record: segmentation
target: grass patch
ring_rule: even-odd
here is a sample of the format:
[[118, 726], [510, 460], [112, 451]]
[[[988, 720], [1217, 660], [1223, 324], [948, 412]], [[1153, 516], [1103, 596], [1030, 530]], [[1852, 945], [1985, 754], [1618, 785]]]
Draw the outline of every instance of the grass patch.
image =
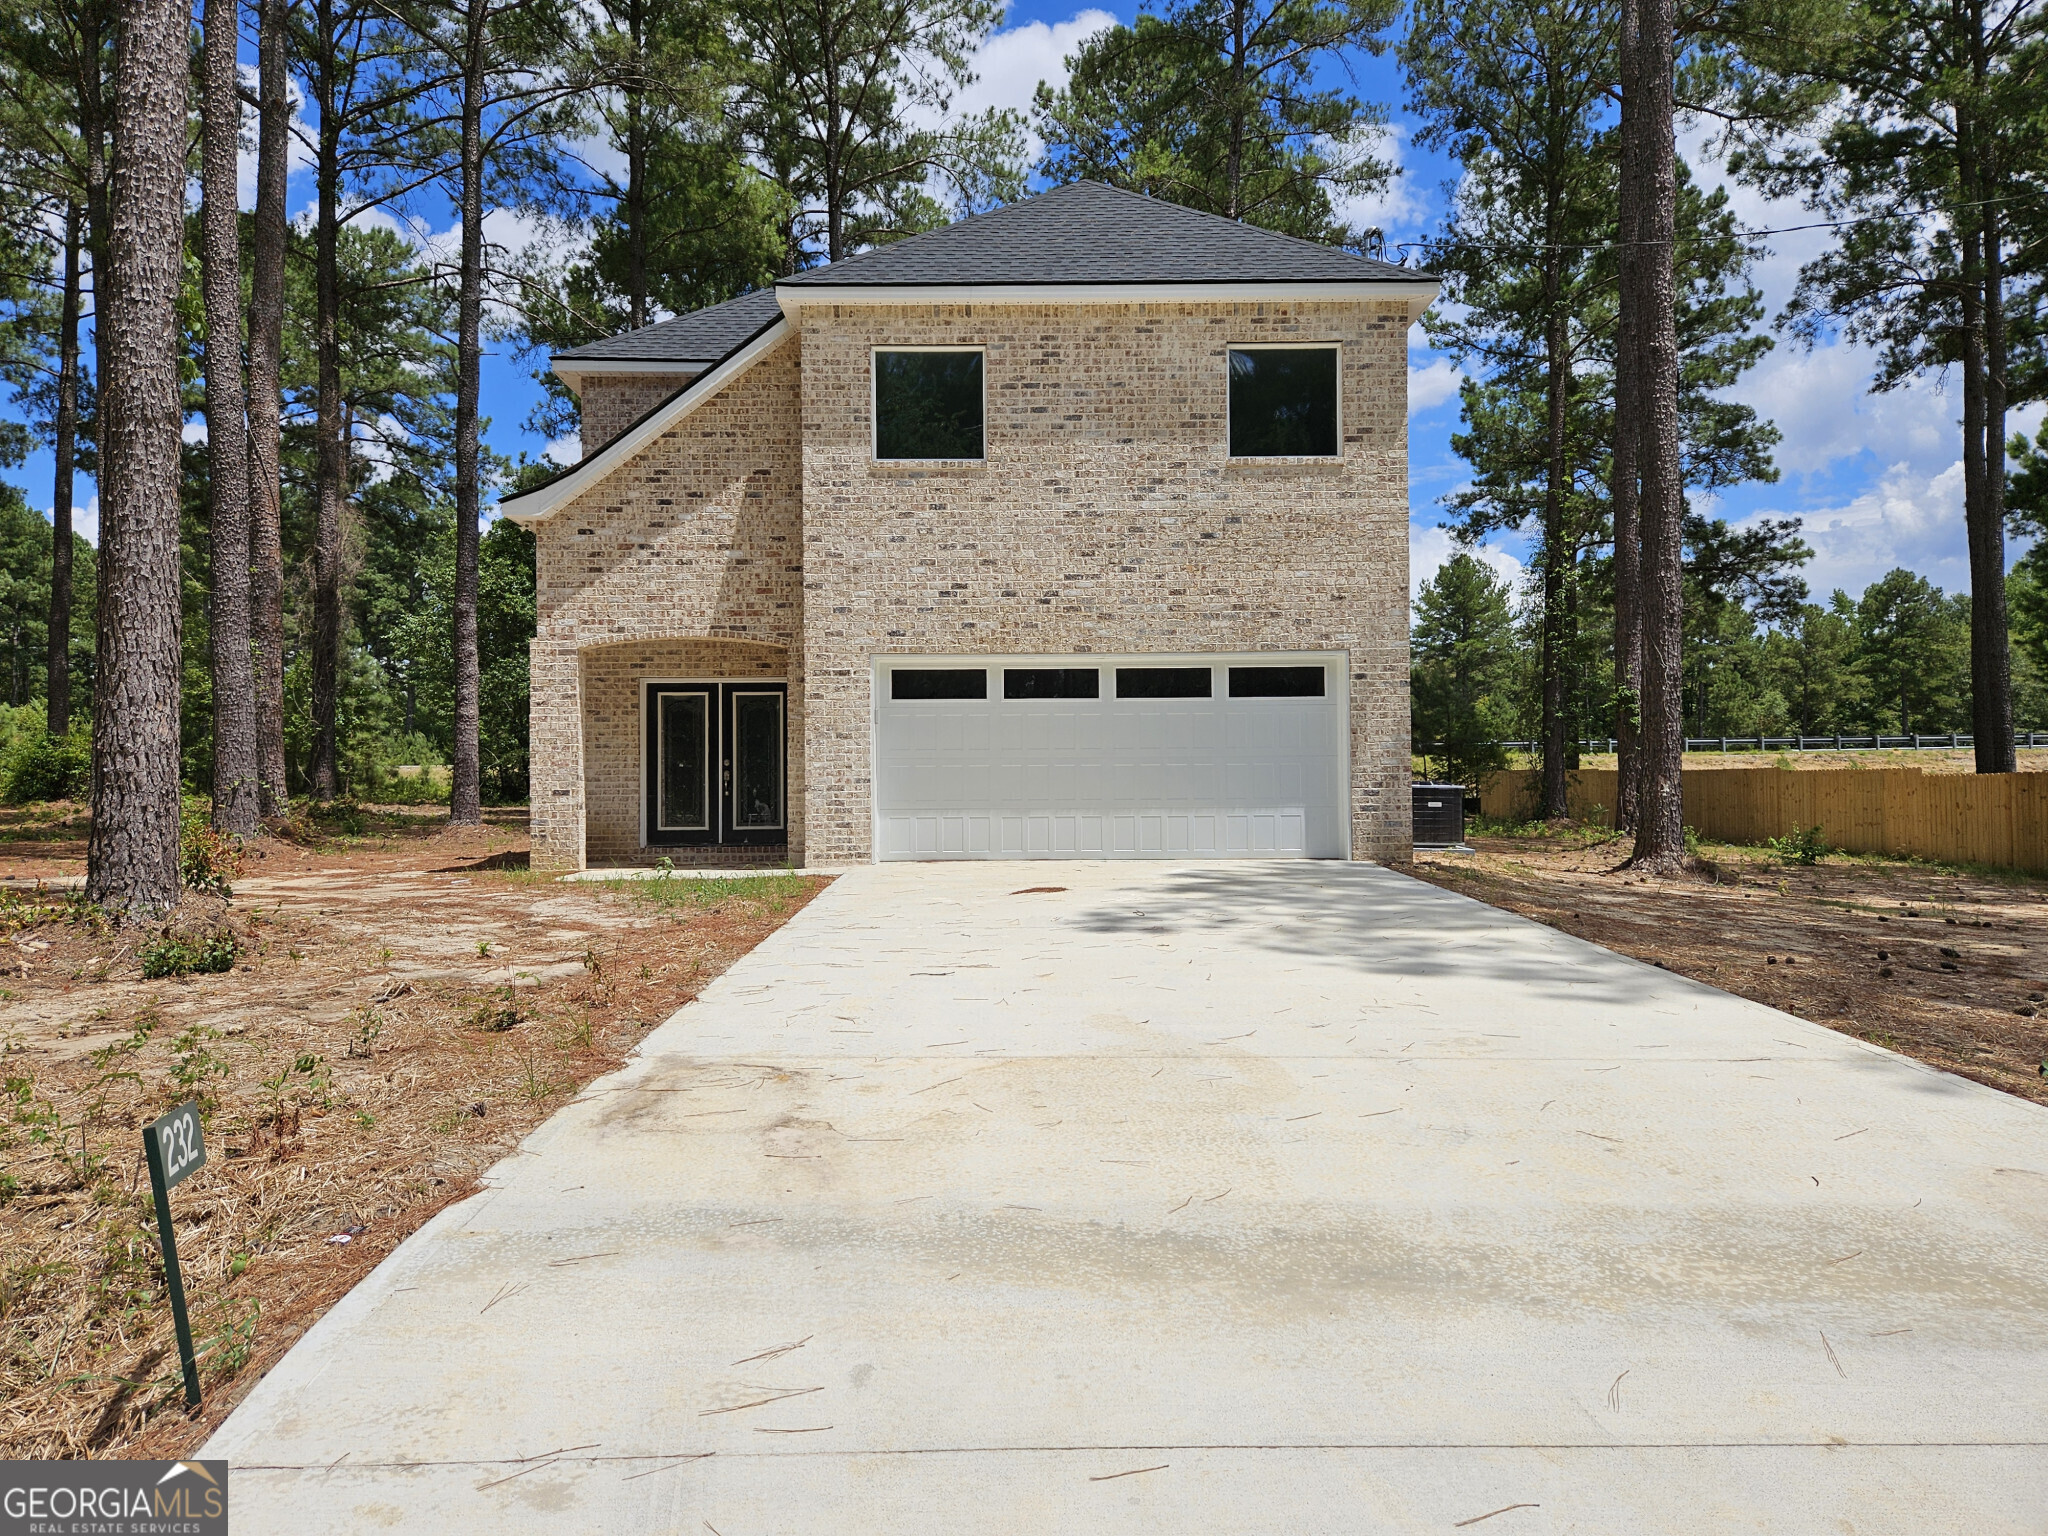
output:
[[808, 893], [811, 879], [792, 870], [755, 876], [733, 877], [679, 875], [664, 871], [652, 879], [604, 881], [604, 888], [614, 895], [627, 897], [639, 903], [673, 911], [705, 910], [733, 900], [762, 903], [771, 911], [781, 911], [789, 902]]

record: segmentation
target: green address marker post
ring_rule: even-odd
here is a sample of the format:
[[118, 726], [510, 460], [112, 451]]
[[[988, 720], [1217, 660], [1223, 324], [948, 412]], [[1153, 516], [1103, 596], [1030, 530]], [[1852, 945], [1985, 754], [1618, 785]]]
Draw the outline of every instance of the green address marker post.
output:
[[187, 1102], [157, 1120], [144, 1130], [144, 1147], [151, 1175], [162, 1252], [183, 1372], [188, 1407], [197, 1408], [201, 1401], [199, 1378], [176, 1247], [168, 1191], [205, 1165], [206, 1158], [196, 1103]]

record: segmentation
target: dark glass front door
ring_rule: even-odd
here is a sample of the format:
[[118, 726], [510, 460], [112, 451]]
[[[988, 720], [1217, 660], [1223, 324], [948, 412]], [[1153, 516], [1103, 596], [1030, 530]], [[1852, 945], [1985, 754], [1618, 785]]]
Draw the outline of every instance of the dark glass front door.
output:
[[786, 684], [737, 682], [733, 683], [659, 683], [647, 685], [646, 824], [649, 845], [785, 844], [786, 840]]

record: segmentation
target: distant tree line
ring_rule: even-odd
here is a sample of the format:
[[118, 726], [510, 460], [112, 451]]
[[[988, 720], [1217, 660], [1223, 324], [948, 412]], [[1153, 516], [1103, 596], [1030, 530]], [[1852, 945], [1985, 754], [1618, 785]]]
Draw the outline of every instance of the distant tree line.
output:
[[[1896, 568], [1855, 595], [1836, 589], [1824, 604], [1807, 600], [1803, 583], [1777, 578], [1777, 590], [1763, 590], [1732, 561], [1716, 566], [1711, 546], [1688, 561], [1685, 732], [1688, 737], [1971, 733], [1970, 599], [1943, 591], [1915, 572]], [[1421, 584], [1415, 605], [1411, 683], [1414, 743], [1434, 771], [1474, 786], [1510, 762], [1503, 741], [1534, 741], [1544, 718], [1538, 593], [1518, 602], [1509, 584], [1481, 559], [1461, 551]], [[2010, 577], [2014, 619], [2013, 695], [2021, 729], [2048, 730], [2048, 591], [2035, 573], [2031, 553]], [[1577, 768], [1579, 742], [1610, 740], [1611, 639], [1605, 632], [1582, 636], [1575, 671], [1585, 682], [1567, 701], [1568, 766]], [[1701, 545], [1733, 543], [1722, 524], [1694, 524]]]

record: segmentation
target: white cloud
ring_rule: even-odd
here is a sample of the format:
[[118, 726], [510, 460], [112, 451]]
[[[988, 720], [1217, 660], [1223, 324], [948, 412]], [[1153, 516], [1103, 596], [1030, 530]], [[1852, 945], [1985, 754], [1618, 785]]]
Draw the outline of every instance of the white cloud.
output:
[[1411, 603], [1419, 593], [1421, 585], [1458, 553], [1469, 553], [1491, 568], [1506, 581], [1512, 593], [1519, 593], [1525, 569], [1523, 562], [1500, 546], [1487, 544], [1467, 548], [1457, 544], [1446, 528], [1410, 525]]
[[959, 113], [976, 113], [991, 107], [1014, 109], [1028, 114], [1037, 84], [1050, 83], [1055, 90], [1065, 88], [1070, 72], [1066, 62], [1089, 38], [1117, 24], [1117, 17], [1104, 10], [1087, 7], [1061, 23], [1033, 22], [993, 33], [972, 56], [971, 67], [977, 79], [957, 94], [952, 107]]
[[[1016, 110], [1029, 122], [1032, 98], [1039, 82], [1049, 83], [1055, 90], [1065, 87], [1070, 73], [1066, 62], [1090, 37], [1117, 24], [1117, 16], [1091, 6], [1056, 24], [1037, 21], [992, 33], [969, 58], [974, 81], [954, 95], [949, 115], [970, 116], [992, 107]], [[1026, 127], [1027, 160], [1034, 165], [1044, 150], [1040, 139]], [[939, 127], [940, 119], [921, 108], [905, 114], [919, 126]]]
[[1411, 418], [1457, 397], [1464, 375], [1447, 357], [1437, 357], [1419, 369], [1411, 363], [1408, 369], [1408, 414]]
[[[1963, 467], [1958, 459], [1930, 475], [1902, 460], [1889, 465], [1874, 487], [1833, 508], [1790, 510], [1803, 520], [1802, 534], [1816, 555], [1801, 571], [1819, 601], [1839, 587], [1854, 596], [1896, 566], [1914, 570], [1949, 592], [1969, 590], [1968, 559], [1963, 516]], [[1763, 510], [1738, 522], [1738, 527], [1787, 512]]]
[[[1403, 170], [1404, 148], [1411, 130], [1407, 124], [1392, 123], [1366, 136], [1349, 154], [1363, 153], [1390, 163], [1395, 172], [1381, 191], [1365, 196], [1340, 196], [1334, 199], [1334, 210], [1341, 220], [1356, 227], [1377, 227], [1390, 236], [1419, 232], [1432, 213], [1431, 203], [1414, 177]], [[1325, 140], [1324, 153], [1336, 152]]]
[[572, 467], [580, 462], [582, 454], [580, 435], [572, 434], [549, 442], [543, 451], [542, 457], [561, 467]]
[[1943, 468], [1960, 451], [1960, 398], [1939, 376], [1922, 376], [1884, 394], [1870, 391], [1872, 359], [1866, 349], [1840, 343], [1806, 350], [1783, 344], [1728, 393], [1776, 424], [1785, 437], [1774, 454], [1781, 469], [1796, 475], [1820, 474], [1841, 461], [1871, 450], [1888, 463], [1908, 462], [1931, 474]]
[[[72, 515], [72, 525], [75, 533], [85, 538], [86, 542], [96, 549], [99, 544], [99, 497], [95, 493], [83, 506], [74, 504]], [[54, 522], [53, 509], [45, 508], [41, 514], [46, 522]]]

